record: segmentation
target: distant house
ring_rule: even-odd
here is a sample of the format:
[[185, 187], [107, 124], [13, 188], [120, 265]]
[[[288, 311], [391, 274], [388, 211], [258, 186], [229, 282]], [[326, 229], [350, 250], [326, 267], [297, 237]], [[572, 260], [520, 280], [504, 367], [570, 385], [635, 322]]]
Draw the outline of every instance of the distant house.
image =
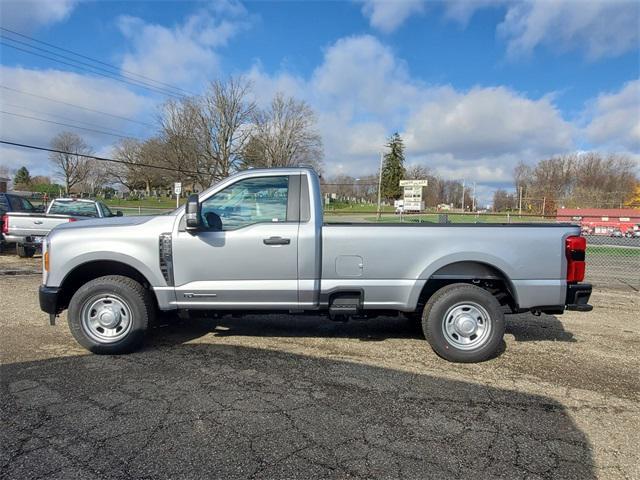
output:
[[0, 193], [6, 193], [8, 189], [8, 185], [10, 181], [10, 179], [5, 177], [0, 177]]
[[615, 230], [620, 230], [623, 234], [630, 230], [638, 229], [640, 225], [640, 209], [571, 209], [565, 208], [557, 210], [556, 219], [560, 222], [569, 222], [580, 223], [583, 229], [588, 231], [593, 234], [609, 234]]

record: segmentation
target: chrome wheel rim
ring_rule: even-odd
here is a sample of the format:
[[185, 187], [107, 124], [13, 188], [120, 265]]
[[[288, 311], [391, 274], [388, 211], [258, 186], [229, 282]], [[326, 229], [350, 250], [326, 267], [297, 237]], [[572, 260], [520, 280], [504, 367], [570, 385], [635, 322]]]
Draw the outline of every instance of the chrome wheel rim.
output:
[[132, 325], [132, 315], [130, 307], [121, 297], [114, 295], [103, 295], [93, 298], [86, 302], [82, 310], [82, 326], [86, 334], [94, 340], [100, 343], [113, 343], [118, 341], [125, 337], [131, 329]]
[[491, 318], [485, 308], [476, 303], [470, 302], [461, 302], [449, 308], [443, 318], [442, 329], [447, 342], [456, 348], [462, 350], [471, 350], [479, 348], [485, 344], [489, 339], [492, 328]]

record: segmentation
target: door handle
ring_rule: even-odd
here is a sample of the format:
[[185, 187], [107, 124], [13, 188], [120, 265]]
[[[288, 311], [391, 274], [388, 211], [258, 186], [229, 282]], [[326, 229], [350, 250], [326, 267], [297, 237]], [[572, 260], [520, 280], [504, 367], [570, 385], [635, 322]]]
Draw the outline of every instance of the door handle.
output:
[[273, 236], [268, 238], [263, 239], [263, 243], [266, 245], [288, 245], [290, 244], [290, 240], [289, 238], [277, 237]]
[[44, 222], [40, 220], [36, 220], [35, 219], [34, 224], [39, 225], [43, 223]]

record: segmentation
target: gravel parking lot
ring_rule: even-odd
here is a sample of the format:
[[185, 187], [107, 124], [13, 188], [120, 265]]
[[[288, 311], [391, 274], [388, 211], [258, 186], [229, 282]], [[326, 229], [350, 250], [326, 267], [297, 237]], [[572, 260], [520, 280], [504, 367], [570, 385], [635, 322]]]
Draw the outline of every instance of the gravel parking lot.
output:
[[334, 323], [322, 318], [271, 315], [183, 321], [169, 317], [152, 331], [145, 350], [131, 355], [110, 357], [90, 355], [75, 344], [62, 317], [54, 328], [37, 306], [38, 276], [15, 274], [18, 269], [3, 255], [0, 270], [14, 274], [0, 276], [1, 389], [0, 478], [361, 478], [639, 478], [640, 412], [640, 316], [640, 297], [632, 290], [599, 290], [591, 297], [596, 310], [587, 314], [568, 313], [562, 317], [521, 315], [509, 319], [503, 354], [477, 366], [449, 364], [434, 355], [422, 337], [403, 319], [383, 318], [366, 322]]

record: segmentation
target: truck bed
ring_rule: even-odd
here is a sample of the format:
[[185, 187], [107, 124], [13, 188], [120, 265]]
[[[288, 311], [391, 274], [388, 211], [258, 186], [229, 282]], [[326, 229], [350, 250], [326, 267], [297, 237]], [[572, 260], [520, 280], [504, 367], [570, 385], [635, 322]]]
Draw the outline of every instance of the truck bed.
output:
[[484, 264], [498, 270], [495, 274], [508, 278], [520, 308], [543, 305], [563, 305], [566, 291], [566, 261], [564, 248], [565, 240], [569, 235], [579, 235], [580, 227], [569, 224], [396, 224], [325, 223], [322, 228], [322, 258], [321, 289], [324, 294], [350, 283], [366, 290], [366, 298], [370, 308], [404, 309], [413, 304], [423, 284], [433, 276], [445, 276], [467, 270], [472, 278], [475, 267], [470, 264]]

